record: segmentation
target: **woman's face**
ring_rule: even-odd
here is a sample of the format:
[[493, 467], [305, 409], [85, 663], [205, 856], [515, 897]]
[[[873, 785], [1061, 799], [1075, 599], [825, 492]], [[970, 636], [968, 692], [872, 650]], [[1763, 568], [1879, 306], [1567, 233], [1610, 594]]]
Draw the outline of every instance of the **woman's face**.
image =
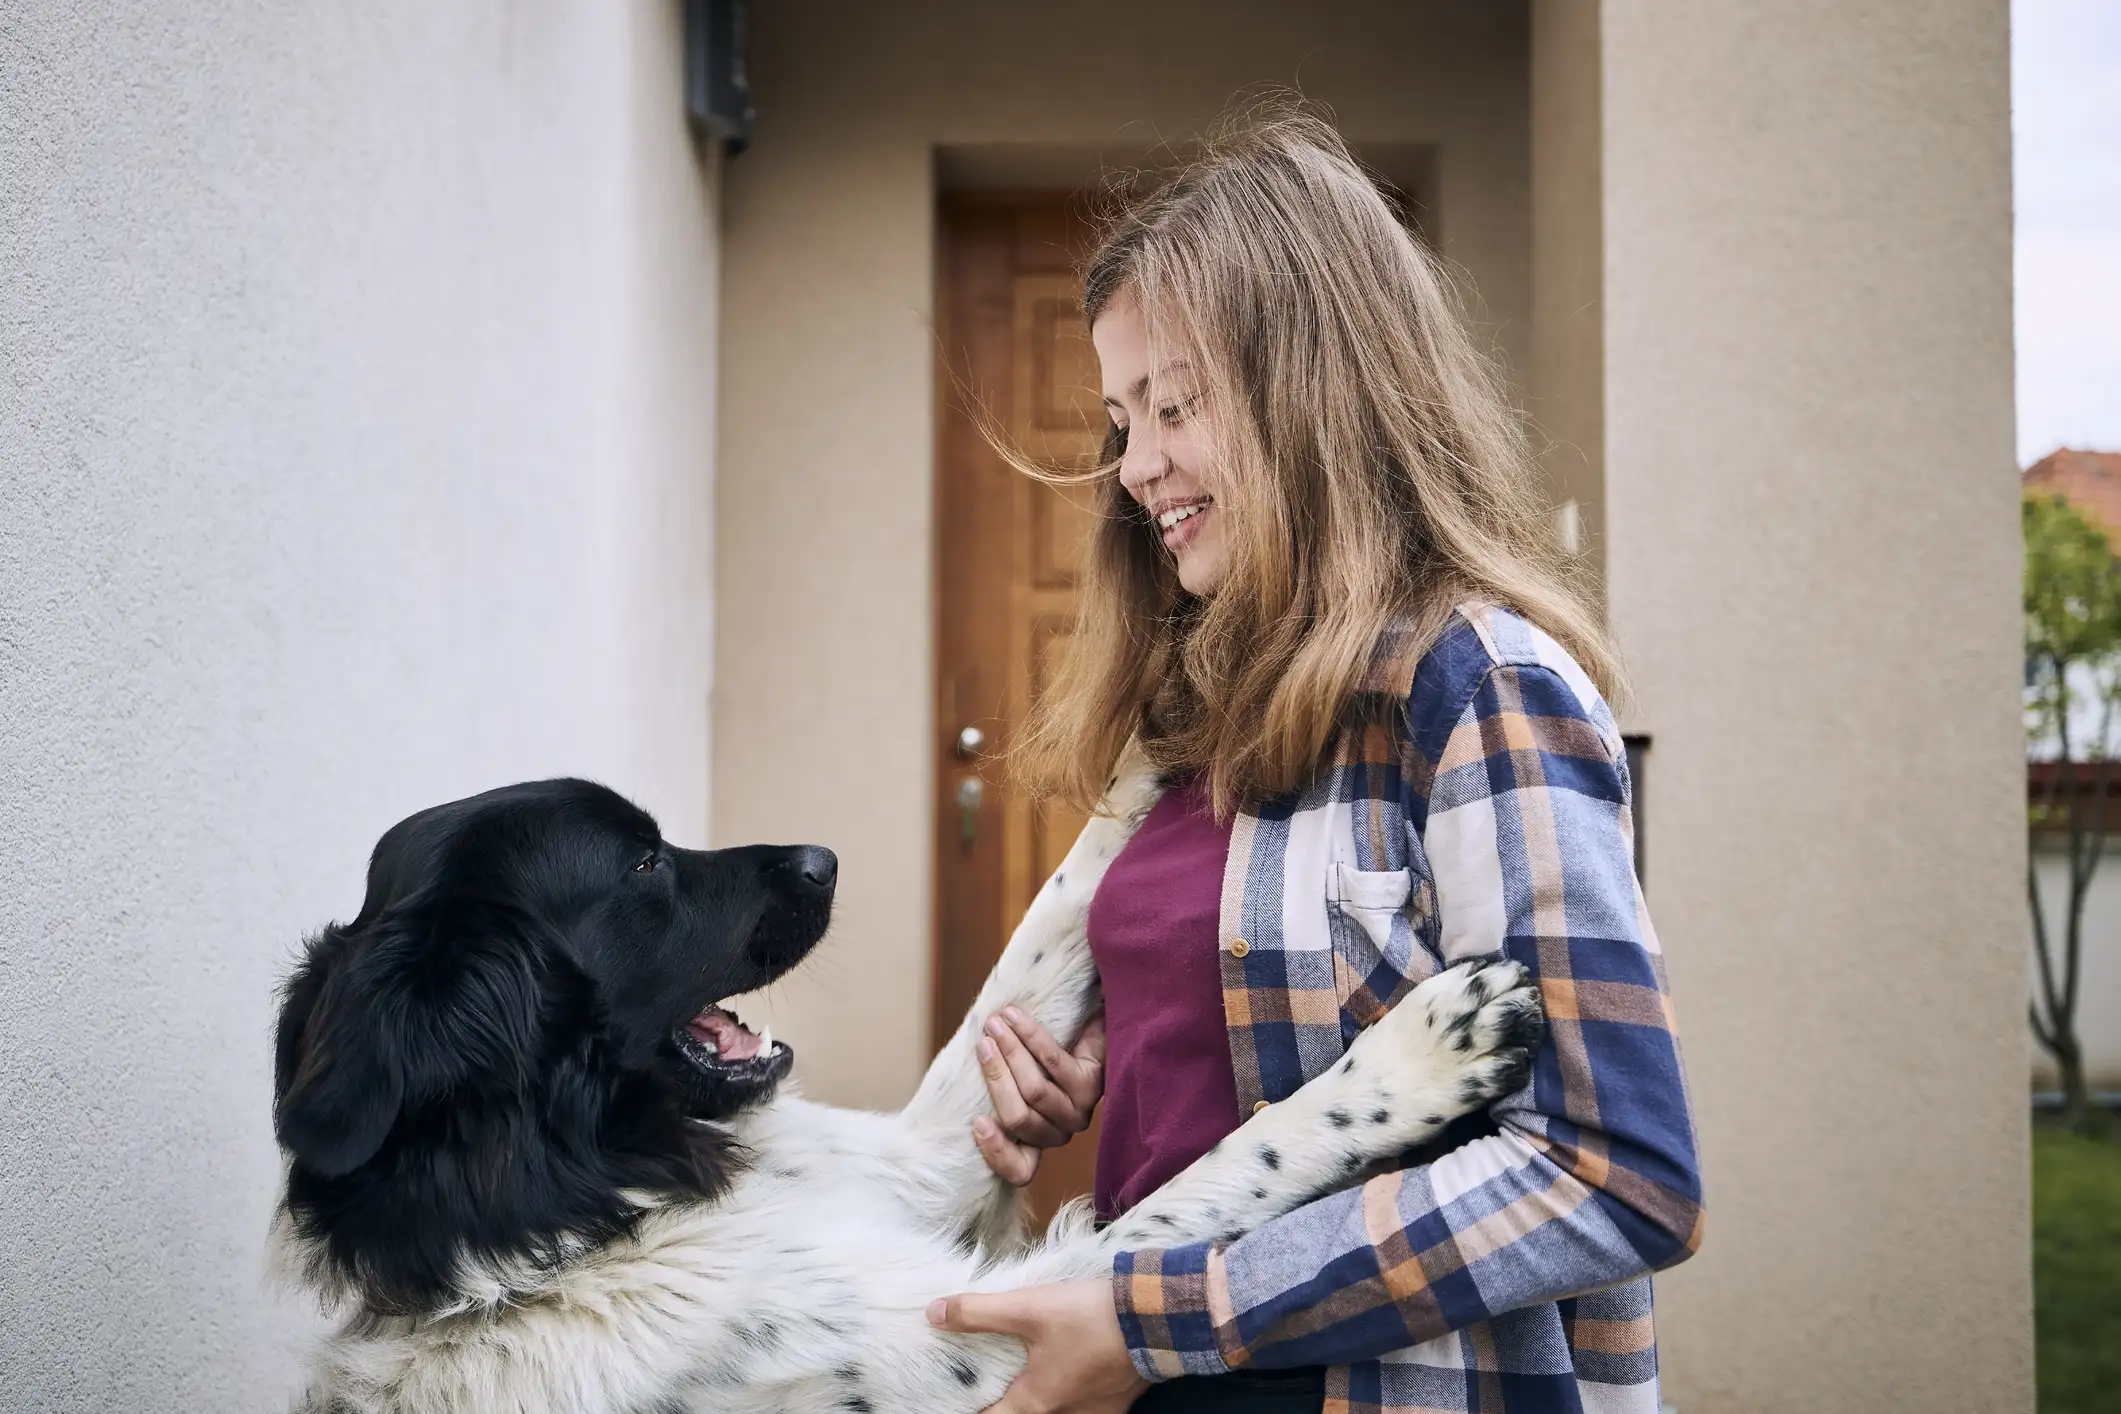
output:
[[1119, 477], [1125, 490], [1149, 515], [1164, 547], [1174, 556], [1179, 582], [1187, 592], [1204, 597], [1214, 594], [1228, 573], [1228, 552], [1220, 511], [1215, 504], [1216, 476], [1206, 451], [1213, 443], [1193, 375], [1181, 360], [1152, 367], [1147, 329], [1136, 300], [1125, 291], [1104, 308], [1090, 331], [1100, 361], [1103, 402], [1114, 424], [1126, 436]]

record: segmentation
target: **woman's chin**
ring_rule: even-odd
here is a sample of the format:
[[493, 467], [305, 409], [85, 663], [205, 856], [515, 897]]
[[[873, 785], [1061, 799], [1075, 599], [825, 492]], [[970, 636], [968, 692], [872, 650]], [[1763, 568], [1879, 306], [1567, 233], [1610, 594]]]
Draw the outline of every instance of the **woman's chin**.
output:
[[1221, 529], [1208, 514], [1202, 516], [1207, 524], [1173, 555], [1179, 575], [1179, 587], [1196, 598], [1209, 598], [1230, 575], [1230, 559], [1223, 550]]
[[1226, 577], [1226, 567], [1220, 557], [1204, 557], [1197, 553], [1180, 558], [1176, 566], [1177, 575], [1181, 588], [1187, 593], [1200, 598], [1211, 597], [1220, 587]]

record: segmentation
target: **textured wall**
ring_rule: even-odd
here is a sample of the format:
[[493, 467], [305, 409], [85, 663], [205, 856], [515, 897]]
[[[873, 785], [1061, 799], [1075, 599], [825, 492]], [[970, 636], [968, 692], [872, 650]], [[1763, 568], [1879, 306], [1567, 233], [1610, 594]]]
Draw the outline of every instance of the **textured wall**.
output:
[[268, 1117], [270, 992], [302, 931], [357, 907], [366, 851], [381, 828], [413, 808], [518, 777], [593, 772], [641, 795], [679, 838], [699, 839], [707, 820], [715, 210], [677, 98], [675, 7], [496, 0], [332, 6], [86, 6], [23, 0], [0, 12], [0, 1037], [0, 1403], [12, 1409], [262, 1410], [283, 1407], [305, 1318], [261, 1285], [261, 1243], [277, 1173]]
[[1602, 15], [1607, 553], [1612, 616], [1637, 673], [1638, 723], [1655, 735], [1648, 765], [1648, 892], [1667, 951], [1703, 1134], [1709, 1217], [1705, 1254], [1659, 1286], [1669, 1395], [1681, 1411], [2019, 1411], [2030, 1406], [2023, 838], [2013, 423], [2007, 7], [1999, 0], [1703, 5], [1677, 0], [1608, 0]]
[[1359, 144], [1433, 144], [1440, 245], [1470, 272], [1501, 350], [1519, 368], [1527, 359], [1527, 21], [1523, 6], [1406, 5], [1395, 0], [1334, 0], [1330, 3], [989, 4], [971, 0], [904, 0], [853, 7], [808, 0], [754, 6], [752, 72], [762, 116], [755, 144], [728, 173], [721, 441], [715, 834], [720, 838], [817, 839], [842, 850], [839, 921], [821, 956], [756, 1010], [799, 1047], [810, 1091], [839, 1101], [888, 1106], [909, 1095], [929, 1052], [933, 707], [934, 217], [936, 156], [975, 147], [982, 186], [1052, 184], [1058, 155], [1103, 148], [1120, 160], [1195, 131], [1247, 83], [1291, 81], [1330, 105]]

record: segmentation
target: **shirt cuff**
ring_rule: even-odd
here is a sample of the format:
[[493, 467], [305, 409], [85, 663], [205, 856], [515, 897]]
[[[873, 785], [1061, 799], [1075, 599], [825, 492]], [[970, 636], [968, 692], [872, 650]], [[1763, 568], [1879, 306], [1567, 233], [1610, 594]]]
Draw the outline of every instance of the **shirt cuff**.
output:
[[[1213, 1292], [1227, 1293], [1221, 1250], [1205, 1243], [1173, 1248], [1124, 1251], [1115, 1254], [1112, 1279], [1116, 1313], [1133, 1363], [1143, 1378], [1155, 1382], [1186, 1375], [1220, 1375], [1242, 1364], [1242, 1352], [1233, 1340], [1226, 1342], [1227, 1325], [1215, 1320]], [[1227, 1315], [1229, 1304], [1226, 1294], [1219, 1303]]]

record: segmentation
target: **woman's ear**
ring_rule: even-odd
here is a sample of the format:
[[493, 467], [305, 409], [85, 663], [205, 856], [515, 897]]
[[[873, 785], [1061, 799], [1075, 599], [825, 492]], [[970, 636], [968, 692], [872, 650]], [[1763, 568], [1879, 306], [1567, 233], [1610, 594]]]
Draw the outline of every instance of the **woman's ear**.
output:
[[373, 1156], [385, 1140], [403, 1102], [403, 1071], [384, 1034], [375, 999], [360, 997], [357, 983], [370, 939], [340, 934], [327, 949], [318, 949], [290, 983], [283, 1006], [279, 1052], [279, 1096], [275, 1110], [275, 1131], [280, 1144], [305, 1165], [327, 1177], [343, 1176]]

